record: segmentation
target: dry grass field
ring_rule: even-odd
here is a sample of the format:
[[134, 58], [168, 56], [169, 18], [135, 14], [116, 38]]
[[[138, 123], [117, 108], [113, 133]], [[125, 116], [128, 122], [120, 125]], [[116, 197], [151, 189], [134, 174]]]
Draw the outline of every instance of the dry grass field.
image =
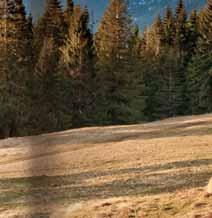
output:
[[183, 117], [146, 124], [123, 126], [85, 128], [31, 137], [8, 139], [0, 141], [0, 218], [125, 218], [212, 218], [212, 197], [205, 197], [205, 187], [212, 176], [212, 115], [202, 115], [204, 116]]

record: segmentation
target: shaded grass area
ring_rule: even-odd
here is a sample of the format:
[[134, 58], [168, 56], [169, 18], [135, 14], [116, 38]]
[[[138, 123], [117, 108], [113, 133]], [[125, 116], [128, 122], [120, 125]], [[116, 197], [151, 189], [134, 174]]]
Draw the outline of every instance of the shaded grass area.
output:
[[[212, 202], [191, 194], [188, 191], [193, 191], [203, 196], [204, 188], [212, 174], [212, 159], [211, 146], [212, 118], [200, 118], [196, 120], [192, 118], [188, 121], [183, 118], [148, 124], [125, 126], [80, 129], [44, 135], [37, 137], [10, 139], [0, 142], [1, 160], [0, 166], [4, 177], [13, 176], [17, 178], [0, 179], [0, 218], [2, 210], [5, 214], [12, 212], [15, 218], [45, 218], [50, 217], [51, 210], [71, 207], [76, 204], [80, 205], [88, 202], [88, 211], [90, 202], [100, 202], [109, 199], [120, 199], [121, 205], [125, 200], [123, 199], [129, 198], [127, 208], [119, 208], [118, 204], [107, 202], [99, 207], [100, 213], [107, 211], [108, 215], [102, 215], [101, 218], [121, 218], [138, 217], [185, 218], [184, 214], [193, 212], [194, 202], [198, 202], [196, 208], [212, 207]], [[84, 216], [76, 216], [76, 218], [95, 218], [96, 206]], [[19, 177], [28, 175], [43, 175], [35, 177]], [[18, 209], [23, 210], [22, 215], [18, 215]], [[70, 173], [65, 176], [57, 175]], [[53, 175], [48, 177], [42, 174]], [[65, 218], [59, 215], [55, 217]]]
[[[205, 166], [212, 164], [212, 159], [202, 159], [198, 160], [190, 160], [186, 161], [172, 162], [160, 165], [145, 166], [140, 168], [132, 168], [99, 172], [90, 172], [75, 174], [67, 176], [52, 176], [50, 177], [46, 176], [22, 178], [6, 179], [0, 179], [0, 205], [25, 204], [33, 206], [38, 203], [41, 204], [59, 202], [64, 202], [68, 201], [70, 203], [79, 202], [83, 200], [104, 199], [114, 197], [137, 196], [141, 196], [175, 192], [176, 190], [187, 189], [205, 186], [207, 182], [212, 175], [212, 168], [208, 168], [208, 171], [204, 172], [188, 171], [186, 170], [179, 174], [174, 171], [160, 174], [160, 170], [175, 170], [188, 167]], [[115, 179], [114, 181], [107, 181], [102, 184], [96, 184], [84, 185], [83, 182], [88, 179], [97, 179], [101, 177], [110, 175], [111, 177], [124, 175], [122, 174], [129, 174], [126, 178]], [[146, 176], [145, 172], [149, 172]]]
[[[29, 145], [29, 141], [32, 146], [41, 145], [53, 145], [65, 144], [84, 145], [81, 147], [78, 146], [73, 148], [73, 150], [77, 150], [82, 149], [83, 146], [87, 144], [92, 147], [96, 145], [96, 144], [120, 142], [125, 140], [154, 139], [171, 137], [196, 136], [204, 136], [212, 133], [212, 119], [208, 120], [196, 121], [192, 121], [192, 123], [174, 122], [168, 122], [164, 121], [165, 123], [162, 122], [161, 125], [156, 122], [155, 126], [151, 126], [143, 124], [132, 125], [122, 126], [102, 127], [85, 128], [55, 133], [29, 137], [22, 138], [18, 138], [13, 141], [12, 139], [0, 141], [0, 148], [8, 148], [19, 145], [19, 146], [24, 144]], [[49, 152], [48, 155], [54, 154], [54, 152]]]

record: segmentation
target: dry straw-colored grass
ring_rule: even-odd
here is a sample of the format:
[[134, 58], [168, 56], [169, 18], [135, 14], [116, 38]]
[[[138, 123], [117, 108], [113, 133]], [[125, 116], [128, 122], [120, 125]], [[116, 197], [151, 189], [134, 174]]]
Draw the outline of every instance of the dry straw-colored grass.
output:
[[180, 217], [209, 217], [212, 210], [212, 202], [211, 197], [206, 197], [204, 188], [212, 175], [212, 115], [209, 115], [177, 118], [146, 124], [123, 126], [86, 128], [32, 137], [19, 138], [0, 141], [0, 217], [28, 217], [95, 218], [100, 218], [159, 217], [163, 218]]

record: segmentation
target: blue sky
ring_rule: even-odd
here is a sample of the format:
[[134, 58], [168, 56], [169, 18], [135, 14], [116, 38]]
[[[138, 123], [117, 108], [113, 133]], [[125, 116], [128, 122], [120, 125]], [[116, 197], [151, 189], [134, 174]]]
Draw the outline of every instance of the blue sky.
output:
[[[108, 3], [108, 0], [74, 0], [74, 3], [77, 4], [86, 4], [89, 8], [92, 13], [92, 10], [95, 17], [94, 19], [97, 21], [99, 20], [103, 13]], [[32, 12], [34, 15], [33, 11], [34, 13], [36, 10], [36, 16], [39, 10], [40, 12], [40, 8], [43, 8], [45, 4], [46, 0], [23, 0], [24, 3], [26, 7], [27, 11], [28, 12]], [[61, 2], [64, 6], [66, 4], [66, 0], [61, 0]], [[98, 3], [98, 4], [96, 3], [97, 1]]]
[[[159, 14], [163, 14], [163, 13], [165, 9], [168, 5], [174, 8], [175, 8], [177, 3], [180, 0], [129, 0], [130, 6], [130, 14], [134, 17], [136, 21], [142, 29], [146, 26], [150, 25], [155, 17]], [[86, 4], [94, 16], [94, 20], [97, 24], [99, 20], [100, 20], [103, 13], [104, 13], [105, 9], [108, 4], [109, 0], [74, 0], [75, 5], [76, 4], [80, 3], [81, 4]], [[41, 12], [44, 7], [46, 0], [23, 0], [26, 6], [28, 13], [31, 9], [31, 11], [34, 16], [38, 16]], [[194, 8], [199, 9], [205, 4], [207, 0], [185, 0], [185, 5], [189, 12]], [[67, 0], [61, 0], [62, 4], [65, 5], [66, 1]]]

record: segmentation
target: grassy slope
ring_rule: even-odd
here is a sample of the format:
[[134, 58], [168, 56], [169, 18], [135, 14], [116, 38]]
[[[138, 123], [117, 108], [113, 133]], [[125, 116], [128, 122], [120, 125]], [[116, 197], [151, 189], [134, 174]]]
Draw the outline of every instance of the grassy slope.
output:
[[165, 217], [207, 217], [212, 210], [212, 199], [204, 197], [204, 188], [212, 174], [212, 114], [203, 116], [189, 117], [165, 120], [148, 124], [94, 128], [86, 128], [39, 136], [4, 140], [0, 142], [0, 217], [37, 217], [55, 217], [92, 218], [96, 217], [100, 218]]

